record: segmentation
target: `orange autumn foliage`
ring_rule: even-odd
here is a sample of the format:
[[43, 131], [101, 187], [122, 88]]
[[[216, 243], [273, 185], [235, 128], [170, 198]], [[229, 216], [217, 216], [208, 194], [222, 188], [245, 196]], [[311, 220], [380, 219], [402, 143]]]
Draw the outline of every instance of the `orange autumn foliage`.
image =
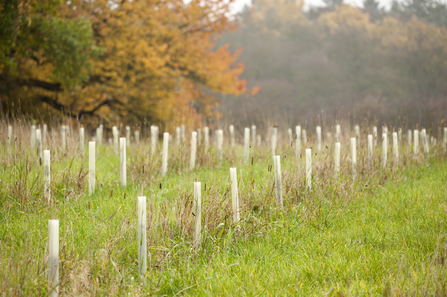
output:
[[[229, 7], [233, 1], [216, 0], [200, 1], [194, 0], [186, 4], [181, 0], [165, 1], [148, 0], [118, 1], [99, 0], [95, 1], [74, 0], [57, 8], [58, 17], [64, 19], [84, 19], [91, 23], [95, 47], [101, 51], [99, 57], [89, 59], [91, 67], [85, 70], [88, 79], [72, 88], [57, 92], [57, 96], [49, 90], [31, 89], [25, 96], [29, 102], [37, 103], [34, 107], [43, 109], [48, 106], [58, 109], [63, 106], [63, 114], [75, 116], [82, 115], [85, 122], [97, 123], [98, 118], [114, 124], [120, 121], [130, 124], [147, 120], [153, 123], [176, 123], [187, 119], [199, 126], [203, 117], [214, 118], [220, 115], [215, 111], [218, 102], [206, 94], [206, 90], [234, 95], [249, 94], [246, 88], [246, 81], [237, 78], [244, 70], [244, 65], [235, 62], [240, 52], [231, 53], [226, 45], [216, 49], [215, 43], [221, 33], [235, 29], [236, 25], [232, 19]], [[56, 83], [49, 75], [51, 64], [43, 65], [33, 64], [31, 58], [29, 63], [23, 63], [25, 69], [19, 73], [25, 78], [37, 77], [41, 80]], [[35, 93], [45, 93], [45, 101], [36, 100]], [[18, 89], [16, 94], [23, 93], [23, 89]]]

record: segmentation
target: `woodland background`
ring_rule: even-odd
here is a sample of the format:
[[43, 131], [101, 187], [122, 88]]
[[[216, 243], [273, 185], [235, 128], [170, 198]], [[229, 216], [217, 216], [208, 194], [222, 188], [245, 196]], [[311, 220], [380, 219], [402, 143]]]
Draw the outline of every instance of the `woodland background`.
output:
[[382, 10], [375, 0], [366, 0], [363, 8], [352, 7], [339, 0], [327, 0], [326, 5], [303, 11], [304, 2], [285, 0], [257, 0], [238, 15], [231, 14], [231, 1], [213, 0], [184, 2], [180, 0], [87, 1], [31, 0], [5, 0], [0, 3], [0, 98], [3, 116], [23, 115], [37, 123], [48, 122], [50, 117], [79, 119], [86, 126], [95, 126], [100, 122], [110, 126], [119, 123], [136, 126], [154, 123], [169, 131], [182, 123], [197, 127], [204, 125], [222, 126], [221, 118], [242, 125], [256, 124], [260, 127], [274, 123], [311, 125], [315, 121], [331, 121], [348, 117], [355, 122], [365, 121], [386, 122], [393, 125], [405, 121], [427, 125], [435, 121], [441, 125], [447, 110], [447, 5], [435, 0], [412, 0], [394, 3], [389, 11]]

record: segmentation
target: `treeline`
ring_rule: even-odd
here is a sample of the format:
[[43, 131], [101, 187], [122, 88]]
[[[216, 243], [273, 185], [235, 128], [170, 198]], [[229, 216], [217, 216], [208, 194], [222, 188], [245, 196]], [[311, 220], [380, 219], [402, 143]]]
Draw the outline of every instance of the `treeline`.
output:
[[395, 2], [390, 11], [385, 11], [373, 0], [366, 0], [363, 9], [328, 0], [327, 7], [313, 8], [303, 13], [303, 3], [284, 0], [256, 0], [251, 8], [247, 8], [240, 16], [241, 24], [235, 32], [224, 35], [220, 44], [231, 43], [233, 49], [244, 48], [238, 60], [247, 65], [242, 77], [248, 80], [248, 86], [261, 86], [260, 92], [253, 98], [226, 96], [221, 107], [223, 113], [246, 125], [253, 123], [260, 125], [266, 123], [292, 125], [300, 123], [313, 126], [315, 121], [333, 121], [348, 117], [359, 124], [366, 121], [393, 125], [404, 122], [413, 125], [419, 124], [427, 126], [436, 120], [438, 125], [446, 115], [447, 69], [447, 9], [445, 4], [428, 0], [412, 0], [400, 4]]
[[155, 123], [159, 125], [170, 124], [173, 128], [181, 123], [199, 126], [202, 120], [217, 117], [215, 99], [203, 92], [203, 88], [221, 93], [237, 95], [246, 93], [245, 81], [238, 79], [244, 68], [243, 64], [235, 63], [238, 53], [230, 53], [227, 46], [216, 47], [215, 38], [225, 31], [234, 29], [236, 24], [232, 20], [228, 0], [206, 1], [194, 0], [186, 4], [181, 0], [162, 1], [154, 0], [68, 0], [5, 0], [0, 2], [0, 90], [1, 110], [4, 116], [24, 115], [36, 123], [49, 122], [52, 115], [56, 118], [67, 117], [81, 119], [84, 124], [97, 125], [99, 121], [109, 126], [118, 124], [135, 125]]

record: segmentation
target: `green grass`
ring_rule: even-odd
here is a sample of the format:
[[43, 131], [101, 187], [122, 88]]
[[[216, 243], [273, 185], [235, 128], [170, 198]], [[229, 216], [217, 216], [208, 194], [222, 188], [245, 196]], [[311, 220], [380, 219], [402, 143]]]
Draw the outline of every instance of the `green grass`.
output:
[[[119, 187], [118, 174], [119, 159], [108, 146], [97, 150], [97, 191], [92, 197], [88, 196], [86, 173], [88, 159], [73, 151], [67, 155], [52, 149], [53, 204], [48, 205], [43, 196], [43, 170], [33, 158], [27, 163], [28, 151], [14, 151], [2, 160], [0, 199], [0, 290], [8, 295], [46, 295], [48, 291], [46, 269], [48, 220], [53, 217], [60, 220], [60, 266], [61, 292], [66, 295], [191, 295], [253, 295], [350, 296], [447, 295], [447, 204], [446, 199], [447, 163], [437, 158], [415, 164], [404, 160], [399, 171], [381, 172], [379, 159], [371, 173], [358, 166], [359, 175], [355, 184], [349, 177], [350, 168], [346, 155], [342, 158], [343, 170], [341, 180], [337, 183], [333, 180], [331, 150], [314, 158], [314, 193], [305, 192], [304, 159], [295, 160], [291, 148], [280, 148], [285, 202], [284, 211], [277, 208], [273, 186], [273, 173], [267, 170], [272, 158], [267, 148], [252, 148], [253, 165], [241, 163], [242, 148], [226, 149], [223, 162], [219, 167], [213, 150], [207, 155], [198, 159], [199, 169], [187, 171], [189, 151], [185, 148], [171, 148], [170, 167], [167, 178], [159, 176], [159, 155], [149, 159], [148, 146], [128, 147], [128, 187]], [[137, 254], [136, 199], [141, 190], [141, 184], [148, 199], [148, 272], [143, 280], [138, 274]], [[191, 213], [193, 182], [196, 178], [202, 182], [203, 198], [202, 244], [198, 250], [191, 248], [193, 217]], [[237, 227], [231, 223], [231, 200], [228, 168], [234, 159], [237, 167], [242, 207], [242, 222]], [[366, 155], [360, 150], [359, 161]]]

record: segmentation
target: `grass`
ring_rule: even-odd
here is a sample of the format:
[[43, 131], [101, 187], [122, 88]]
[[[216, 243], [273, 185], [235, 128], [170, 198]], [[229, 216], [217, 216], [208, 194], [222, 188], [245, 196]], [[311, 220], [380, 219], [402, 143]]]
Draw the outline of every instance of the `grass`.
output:
[[[293, 212], [270, 223], [266, 229], [246, 240], [238, 240], [213, 257], [200, 258], [192, 271], [177, 271], [178, 267], [170, 270], [175, 282], [167, 280], [165, 293], [169, 295], [181, 287], [190, 287], [184, 294], [191, 295], [283, 295], [322, 296], [331, 292], [352, 296], [393, 296], [398, 295], [445, 296], [447, 280], [446, 271], [447, 241], [446, 226], [447, 220], [446, 184], [446, 164], [432, 164], [431, 168], [419, 170], [411, 168], [404, 174], [409, 177], [398, 181], [392, 181], [368, 194], [358, 194], [346, 209], [330, 216], [325, 228], [320, 229], [301, 223]], [[177, 281], [181, 284], [177, 288], [171, 285]]]
[[[70, 296], [113, 295], [214, 295], [391, 296], [447, 296], [447, 222], [447, 206], [446, 197], [447, 165], [434, 147], [430, 161], [420, 158], [417, 164], [406, 154], [406, 147], [401, 148], [402, 160], [397, 171], [390, 164], [385, 172], [380, 169], [381, 159], [375, 159], [372, 170], [366, 170], [365, 161], [366, 152], [361, 148], [358, 153], [358, 176], [354, 183], [350, 177], [349, 146], [342, 144], [342, 174], [338, 183], [333, 180], [332, 147], [313, 157], [313, 192], [305, 191], [304, 158], [295, 158], [292, 147], [280, 146], [281, 163], [285, 204], [282, 211], [277, 208], [272, 173], [268, 170], [273, 161], [268, 147], [252, 148], [253, 164], [242, 164], [243, 148], [226, 148], [222, 164], [217, 163], [215, 148], [197, 158], [198, 169], [189, 172], [189, 151], [187, 146], [171, 147], [169, 171], [166, 177], [159, 176], [160, 156], [149, 156], [149, 144], [128, 147], [128, 187], [119, 187], [119, 159], [108, 145], [97, 149], [97, 190], [93, 196], [88, 196], [86, 172], [88, 161], [74, 145], [66, 152], [62, 152], [56, 139], [47, 144], [52, 153], [52, 204], [48, 205], [43, 195], [43, 170], [27, 146], [17, 143], [12, 150], [3, 145], [0, 196], [0, 290], [7, 295], [47, 295], [48, 219], [60, 219], [60, 266], [61, 294]], [[148, 200], [148, 272], [144, 278], [139, 277], [137, 258], [136, 197], [140, 194], [142, 184]], [[202, 244], [197, 251], [191, 245], [193, 225], [192, 204], [193, 182], [196, 178], [202, 182], [203, 220]], [[238, 168], [242, 221], [236, 226], [231, 221], [229, 169], [233, 161]], [[379, 147], [374, 153], [377, 158], [381, 155]]]

